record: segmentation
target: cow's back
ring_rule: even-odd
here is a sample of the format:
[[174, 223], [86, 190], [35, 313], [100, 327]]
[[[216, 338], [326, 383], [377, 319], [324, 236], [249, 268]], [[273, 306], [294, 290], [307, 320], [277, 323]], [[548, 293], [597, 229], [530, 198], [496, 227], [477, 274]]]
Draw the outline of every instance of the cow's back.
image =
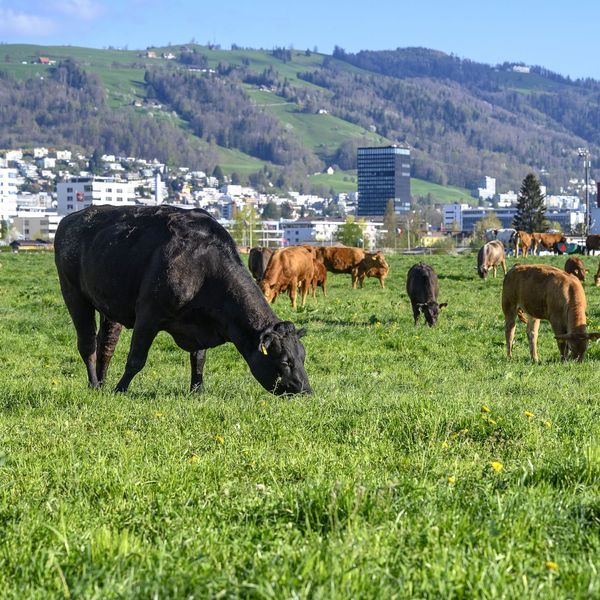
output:
[[136, 301], [142, 291], [154, 286], [162, 290], [161, 302], [166, 306], [170, 303], [178, 305], [193, 297], [203, 282], [203, 277], [208, 271], [215, 272], [220, 268], [207, 255], [207, 248], [218, 248], [219, 258], [241, 265], [235, 246], [226, 231], [205, 211], [197, 209], [189, 211], [168, 206], [154, 207], [129, 207], [93, 206], [67, 216], [61, 222], [55, 235], [55, 259], [61, 285], [77, 290], [101, 312], [113, 320], [131, 328], [135, 319]]
[[270, 285], [278, 284], [284, 287], [290, 283], [292, 279], [303, 280], [307, 278], [312, 279], [313, 270], [313, 254], [308, 250], [300, 246], [294, 246], [279, 250], [273, 254], [268, 264], [263, 276], [263, 280]]
[[566, 320], [567, 307], [575, 311], [585, 313], [586, 301], [584, 291], [580, 281], [575, 277], [555, 267], [547, 265], [516, 265], [508, 271], [503, 283], [502, 302], [505, 313], [515, 307], [520, 307], [528, 314], [537, 319], [549, 319], [554, 315], [563, 315]]
[[321, 247], [319, 250], [319, 256], [329, 271], [335, 273], [351, 273], [365, 257], [365, 251], [359, 248], [349, 247], [335, 247]]

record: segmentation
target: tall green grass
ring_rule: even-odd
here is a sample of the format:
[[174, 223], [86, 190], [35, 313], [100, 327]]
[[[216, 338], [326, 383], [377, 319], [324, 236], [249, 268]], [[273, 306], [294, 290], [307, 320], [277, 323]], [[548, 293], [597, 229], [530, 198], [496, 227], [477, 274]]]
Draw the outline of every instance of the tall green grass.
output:
[[[560, 363], [551, 331], [543, 324], [539, 338], [540, 365], [530, 363], [524, 329], [518, 328], [513, 361], [505, 358], [500, 296], [502, 279], [477, 280], [474, 257], [427, 257], [440, 275], [440, 300], [449, 302], [436, 328], [415, 327], [404, 288], [406, 271], [419, 258], [393, 257], [385, 291], [368, 279], [363, 290], [350, 290], [349, 276], [329, 275], [330, 295], [294, 312], [283, 297], [273, 306], [280, 317], [308, 327], [306, 367], [315, 392], [311, 397], [277, 398], [260, 389], [239, 354], [229, 345], [208, 351], [205, 392], [188, 395], [188, 359], [165, 334], [156, 339], [147, 364], [126, 395], [89, 391], [76, 349], [74, 331], [59, 293], [51, 255], [1, 255], [0, 261], [0, 596], [8, 598], [86, 597], [421, 598], [591, 598], [600, 596], [600, 436], [598, 377], [599, 348], [594, 344], [583, 364]], [[112, 386], [122, 373], [130, 335], [124, 333], [108, 375]], [[600, 290], [586, 285], [591, 329], [600, 329]], [[536, 259], [561, 264], [563, 259]]]

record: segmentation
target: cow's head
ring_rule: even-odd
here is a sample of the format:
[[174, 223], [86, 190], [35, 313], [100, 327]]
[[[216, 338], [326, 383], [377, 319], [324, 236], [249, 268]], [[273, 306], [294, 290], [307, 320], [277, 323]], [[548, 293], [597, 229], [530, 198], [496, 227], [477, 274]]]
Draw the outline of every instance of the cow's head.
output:
[[487, 267], [483, 266], [485, 265], [479, 265], [477, 269], [479, 277], [483, 279], [484, 279], [487, 277], [488, 271]]
[[568, 334], [558, 334], [554, 337], [559, 341], [565, 341], [568, 345], [570, 357], [580, 362], [583, 360], [590, 340], [595, 340], [600, 339], [600, 333], [573, 332]]
[[388, 269], [389, 267], [386, 260], [384, 255], [381, 251], [377, 251], [373, 256], [373, 260], [376, 264], [376, 266]]
[[248, 363], [254, 376], [265, 389], [277, 395], [304, 393], [313, 393], [304, 368], [305, 350], [299, 339], [306, 333], [305, 329], [297, 330], [291, 322], [283, 321], [268, 327], [260, 333], [257, 346], [251, 350], [247, 358]]
[[265, 297], [268, 303], [274, 302], [279, 293], [279, 286], [276, 284], [270, 284], [267, 280], [263, 279], [259, 282], [259, 286]]
[[436, 324], [439, 314], [443, 308], [447, 306], [447, 301], [446, 303], [438, 304], [435, 300], [431, 300], [426, 303], [421, 303], [417, 305], [421, 310], [428, 325], [432, 328]]

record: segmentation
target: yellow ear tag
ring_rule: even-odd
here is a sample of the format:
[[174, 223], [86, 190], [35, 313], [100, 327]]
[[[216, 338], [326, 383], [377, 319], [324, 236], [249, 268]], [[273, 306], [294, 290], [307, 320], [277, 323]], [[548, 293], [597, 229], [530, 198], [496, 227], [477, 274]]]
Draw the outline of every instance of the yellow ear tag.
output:
[[266, 346], [263, 344], [261, 344], [261, 352], [265, 355], [267, 355], [268, 354]]

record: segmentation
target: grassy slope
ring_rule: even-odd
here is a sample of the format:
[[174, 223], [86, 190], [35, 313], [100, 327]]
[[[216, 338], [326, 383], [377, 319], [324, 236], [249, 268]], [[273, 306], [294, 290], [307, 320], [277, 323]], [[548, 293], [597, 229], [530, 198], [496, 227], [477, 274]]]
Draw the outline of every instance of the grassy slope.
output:
[[[148, 363], [125, 397], [87, 390], [70, 320], [60, 298], [51, 256], [3, 255], [0, 297], [2, 351], [0, 378], [0, 584], [4, 597], [160, 597], [216, 596], [364, 598], [435, 597], [587, 598], [600, 596], [600, 552], [598, 489], [600, 473], [600, 420], [596, 378], [600, 349], [594, 345], [583, 364], [561, 364], [551, 332], [545, 323], [540, 330], [540, 365], [529, 363], [524, 328], [519, 326], [514, 361], [505, 359], [500, 301], [501, 279], [484, 282], [475, 278], [474, 257], [429, 257], [440, 274], [440, 300], [450, 302], [436, 329], [414, 328], [404, 288], [404, 273], [418, 258], [393, 258], [386, 290], [369, 279], [364, 290], [350, 291], [348, 276], [330, 276], [330, 297], [295, 313], [282, 298], [273, 306], [278, 314], [308, 328], [306, 365], [315, 393], [309, 398], [275, 398], [260, 388], [235, 350], [228, 345], [208, 352], [205, 393], [194, 397], [186, 394], [188, 359], [164, 334], [154, 343]], [[130, 334], [124, 334], [108, 379], [114, 385], [123, 367]], [[591, 327], [600, 328], [599, 290], [587, 285]], [[493, 460], [504, 464], [499, 474], [490, 467]]]
[[[100, 76], [107, 89], [109, 105], [113, 108], [129, 107], [135, 99], [144, 98], [145, 94], [143, 85], [144, 65], [175, 66], [169, 61], [145, 58], [145, 51], [105, 50], [67, 46], [43, 46], [6, 44], [2, 46], [1, 61], [10, 56], [10, 62], [0, 63], [0, 70], [4, 70], [18, 78], [27, 78], [35, 74], [43, 76], [49, 71], [47, 66], [31, 64], [22, 65], [21, 61], [30, 62], [43, 55], [57, 61], [69, 57], [75, 59]], [[391, 142], [387, 139], [331, 115], [306, 114], [299, 111], [297, 105], [288, 103], [274, 94], [261, 91], [251, 86], [246, 86], [246, 90], [255, 103], [271, 113], [306, 146], [323, 158], [330, 156], [341, 143], [350, 138], [363, 138], [373, 145], [384, 145]], [[266, 51], [254, 50], [212, 50], [198, 46], [197, 48], [207, 56], [210, 66], [215, 67], [221, 62], [241, 64], [243, 60], [249, 61], [249, 68], [258, 73], [269, 67], [275, 68], [282, 77], [287, 77], [293, 84], [312, 87], [312, 85], [298, 78], [297, 74], [303, 70], [315, 68], [322, 62], [324, 55], [316, 53], [306, 56], [304, 52], [294, 51], [292, 62], [284, 63]], [[264, 162], [233, 149], [219, 149], [220, 163], [225, 173], [237, 172], [243, 174], [260, 170]], [[430, 192], [439, 202], [471, 201], [467, 191], [454, 188], [446, 188], [418, 180], [413, 179], [412, 186], [414, 195], [425, 195]], [[321, 176], [315, 176], [312, 180], [333, 187], [336, 192], [356, 191], [356, 187], [352, 183], [339, 178], [325, 179]], [[162, 52], [179, 52], [181, 45], [155, 49], [158, 54]], [[524, 75], [508, 74], [518, 86], [523, 86]], [[337, 61], [339, 68], [352, 71], [359, 70], [344, 62]], [[160, 111], [153, 110], [156, 115], [161, 116]], [[136, 111], [146, 112], [145, 108]]]

